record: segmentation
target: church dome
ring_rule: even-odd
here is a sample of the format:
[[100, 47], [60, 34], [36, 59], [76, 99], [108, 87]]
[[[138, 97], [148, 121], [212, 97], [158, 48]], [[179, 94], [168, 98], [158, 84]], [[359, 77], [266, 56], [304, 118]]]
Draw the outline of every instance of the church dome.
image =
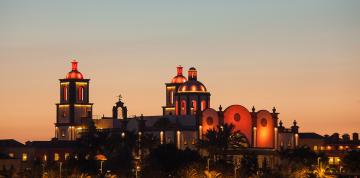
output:
[[207, 92], [207, 90], [205, 86], [200, 82], [196, 80], [190, 80], [186, 82], [179, 87], [178, 91], [179, 93], [194, 92]]
[[72, 70], [66, 75], [66, 79], [83, 79], [83, 77], [82, 73], [78, 71], [77, 66], [78, 62], [75, 60], [73, 61], [72, 62]]
[[184, 78], [182, 71], [183, 71], [183, 67], [182, 66], [178, 66], [177, 69], [177, 74], [176, 76], [172, 78], [171, 83], [176, 83], [181, 84], [186, 82], [187, 80], [185, 76]]
[[193, 67], [191, 67], [188, 72], [188, 81], [181, 85], [178, 90], [179, 93], [190, 92], [207, 92], [206, 87], [201, 82], [197, 80], [197, 70]]
[[183, 76], [176, 76], [172, 79], [171, 83], [184, 83], [188, 80]]

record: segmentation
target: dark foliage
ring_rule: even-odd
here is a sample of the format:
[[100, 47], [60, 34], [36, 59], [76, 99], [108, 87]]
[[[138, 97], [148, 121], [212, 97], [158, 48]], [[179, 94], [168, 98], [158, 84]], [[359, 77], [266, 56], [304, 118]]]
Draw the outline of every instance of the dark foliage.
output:
[[344, 158], [343, 159], [344, 166], [346, 170], [350, 171], [348, 172], [353, 172], [360, 173], [360, 151], [358, 150], [353, 150], [349, 152], [348, 152]]
[[175, 145], [171, 144], [164, 144], [155, 149], [151, 151], [146, 160], [146, 165], [145, 163], [143, 172], [146, 173], [143, 177], [167, 177], [170, 175], [175, 176], [178, 171], [182, 168], [188, 165], [196, 162], [202, 160], [198, 152], [189, 149], [181, 150], [177, 149]]

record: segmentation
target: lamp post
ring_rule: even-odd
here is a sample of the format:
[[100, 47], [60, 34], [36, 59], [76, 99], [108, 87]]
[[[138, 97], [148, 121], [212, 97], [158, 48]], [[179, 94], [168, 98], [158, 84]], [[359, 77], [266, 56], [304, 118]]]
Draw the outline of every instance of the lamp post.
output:
[[210, 158], [207, 158], [207, 169], [209, 172], [210, 168]]
[[95, 159], [100, 161], [100, 174], [104, 173], [103, 172], [103, 162], [107, 160], [107, 159], [104, 155], [100, 154], [98, 155], [97, 156], [96, 154]]
[[62, 162], [59, 162], [60, 166], [59, 167], [59, 178], [62, 178]]

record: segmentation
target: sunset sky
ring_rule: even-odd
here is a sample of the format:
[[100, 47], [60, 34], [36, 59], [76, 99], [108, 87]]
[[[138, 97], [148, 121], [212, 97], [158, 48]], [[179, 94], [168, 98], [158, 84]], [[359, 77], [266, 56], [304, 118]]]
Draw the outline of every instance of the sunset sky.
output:
[[130, 115], [158, 115], [162, 113], [161, 107], [165, 104], [165, 85], [176, 73], [176, 65], [182, 65], [186, 70], [194, 65], [198, 71], [198, 79], [203, 82], [211, 93], [211, 106], [216, 109], [221, 104], [224, 108], [233, 104], [240, 104], [250, 109], [254, 105], [257, 110], [276, 107], [287, 128], [295, 118], [298, 122], [301, 132], [316, 132], [322, 134], [360, 132], [360, 0], [337, 1], [333, 0], [271, 1], [213, 1], [209, 0], [157, 1], [94, 1], [23, 1], [0, 1], [0, 139], [13, 138], [23, 142], [29, 140], [47, 140], [54, 137], [55, 105], [59, 100], [59, 79], [64, 78], [71, 69], [70, 63], [73, 58], [79, 60], [79, 69], [86, 78], [91, 78], [90, 99], [94, 104], [94, 114], [110, 116], [112, 107], [117, 100], [116, 96], [122, 94]]

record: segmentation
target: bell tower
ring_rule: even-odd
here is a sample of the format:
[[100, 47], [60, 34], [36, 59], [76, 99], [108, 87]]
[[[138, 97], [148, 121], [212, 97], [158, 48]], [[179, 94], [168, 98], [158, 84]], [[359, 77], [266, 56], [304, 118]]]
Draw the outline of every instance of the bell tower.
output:
[[87, 119], [91, 119], [92, 113], [92, 103], [89, 103], [89, 83], [90, 79], [84, 79], [82, 74], [78, 70], [78, 62], [74, 60], [70, 63], [72, 63], [72, 69], [67, 75], [64, 79], [59, 79], [60, 83], [60, 102], [56, 104], [56, 113], [55, 134], [55, 138], [58, 138], [60, 140], [76, 140], [80, 135], [81, 130], [83, 129], [85, 124], [87, 123]]

